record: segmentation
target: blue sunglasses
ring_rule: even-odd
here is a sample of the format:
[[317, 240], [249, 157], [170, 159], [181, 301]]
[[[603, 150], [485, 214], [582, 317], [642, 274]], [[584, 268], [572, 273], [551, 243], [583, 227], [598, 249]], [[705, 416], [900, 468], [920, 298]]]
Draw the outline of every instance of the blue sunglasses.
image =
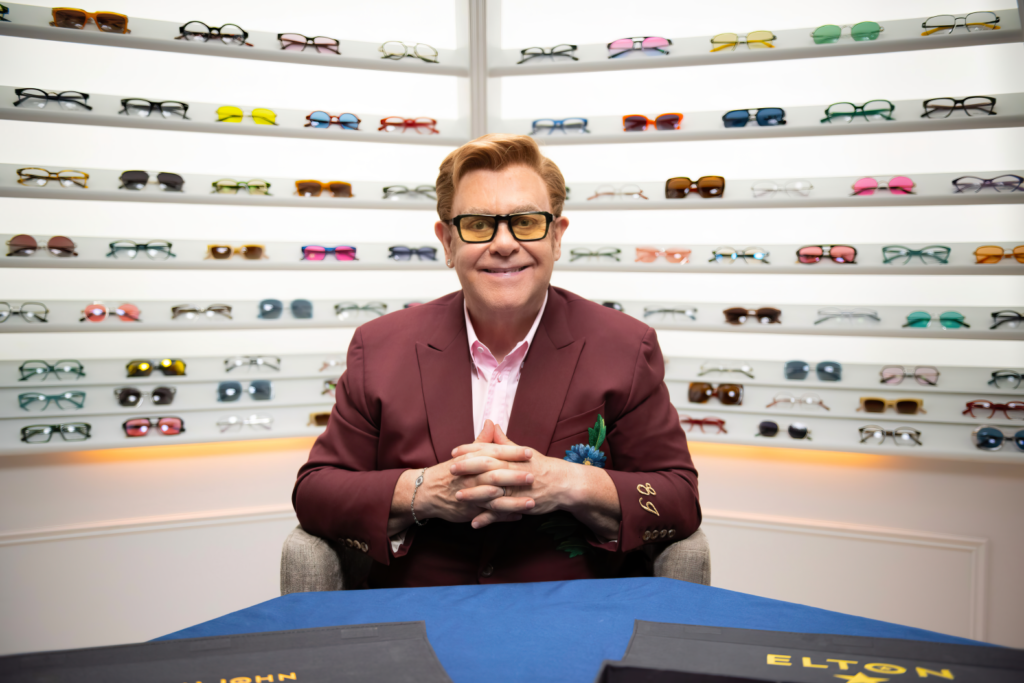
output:
[[327, 128], [334, 123], [338, 124], [342, 129], [351, 130], [358, 130], [358, 126], [361, 121], [357, 116], [351, 113], [344, 113], [337, 116], [333, 116], [323, 111], [314, 111], [306, 117], [308, 123], [304, 127], [321, 128]]
[[754, 110], [753, 114], [748, 109], [728, 111], [722, 118], [725, 128], [745, 127], [749, 121], [754, 121], [761, 126], [769, 126], [782, 125], [786, 124], [784, 110], [780, 108], [763, 108]]
[[568, 118], [563, 120], [545, 119], [539, 119], [532, 122], [533, 129], [530, 135], [546, 132], [550, 135], [556, 130], [560, 130], [564, 133], [568, 134], [573, 133], [587, 133], [591, 132], [587, 128], [588, 120], [584, 118]]

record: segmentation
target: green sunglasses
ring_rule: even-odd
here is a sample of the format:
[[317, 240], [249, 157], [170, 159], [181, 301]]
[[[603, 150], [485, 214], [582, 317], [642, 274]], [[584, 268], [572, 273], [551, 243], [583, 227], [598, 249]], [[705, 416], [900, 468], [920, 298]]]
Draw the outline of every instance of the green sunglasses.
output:
[[923, 328], [928, 328], [933, 320], [937, 320], [944, 329], [951, 329], [970, 328], [970, 325], [965, 322], [965, 317], [961, 314], [957, 312], [949, 311], [941, 313], [937, 318], [933, 318], [929, 312], [918, 311], [907, 314], [907, 322], [902, 327]]
[[816, 44], [829, 44], [838, 42], [841, 36], [843, 28], [850, 28], [851, 38], [855, 41], [863, 41], [876, 40], [884, 28], [876, 22], [867, 21], [851, 25], [824, 25], [817, 28], [810, 34]]

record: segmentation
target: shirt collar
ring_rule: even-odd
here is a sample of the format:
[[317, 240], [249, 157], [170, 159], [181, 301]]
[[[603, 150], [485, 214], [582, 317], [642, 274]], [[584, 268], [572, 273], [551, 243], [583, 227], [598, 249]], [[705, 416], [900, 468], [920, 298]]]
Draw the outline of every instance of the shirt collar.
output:
[[[470, 355], [474, 365], [474, 369], [476, 369], [476, 357], [474, 353], [474, 346], [478, 344], [490, 353], [486, 346], [480, 342], [468, 314], [468, 308], [464, 299], [464, 313], [469, 345]], [[544, 300], [540, 309], [530, 329], [523, 340], [519, 342], [509, 355], [512, 355], [520, 346], [525, 344], [527, 351], [532, 342], [536, 333], [545, 310], [548, 299], [548, 294], [546, 291]]]

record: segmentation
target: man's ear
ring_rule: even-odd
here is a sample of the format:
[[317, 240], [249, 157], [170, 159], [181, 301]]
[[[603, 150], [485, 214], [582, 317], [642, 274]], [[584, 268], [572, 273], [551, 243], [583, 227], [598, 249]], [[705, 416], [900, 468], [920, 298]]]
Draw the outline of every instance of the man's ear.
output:
[[553, 256], [555, 261], [559, 261], [561, 254], [561, 243], [562, 237], [569, 224], [568, 218], [561, 216], [552, 221], [551, 229], [553, 244]]
[[452, 244], [453, 237], [452, 232], [447, 223], [442, 221], [435, 222], [435, 234], [443, 247], [446, 265], [449, 260], [454, 260]]

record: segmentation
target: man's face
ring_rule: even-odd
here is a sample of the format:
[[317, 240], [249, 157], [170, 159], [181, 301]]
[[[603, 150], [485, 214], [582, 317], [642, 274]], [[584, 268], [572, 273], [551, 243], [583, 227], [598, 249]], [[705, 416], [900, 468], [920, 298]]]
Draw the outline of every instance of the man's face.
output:
[[[533, 304], [539, 305], [549, 285], [554, 264], [560, 257], [562, 235], [569, 221], [561, 216], [553, 221], [545, 238], [537, 241], [518, 242], [513, 236], [506, 222], [501, 222], [492, 241], [485, 243], [468, 243], [461, 240], [457, 230], [442, 221], [435, 224], [435, 232], [444, 245], [445, 259], [451, 259], [471, 309], [482, 307], [493, 312], [520, 310]], [[538, 174], [525, 166], [514, 166], [499, 170], [475, 170], [462, 177], [457, 187], [453, 204], [453, 216], [466, 214], [499, 215], [537, 211], [551, 212], [551, 205], [546, 186]]]

